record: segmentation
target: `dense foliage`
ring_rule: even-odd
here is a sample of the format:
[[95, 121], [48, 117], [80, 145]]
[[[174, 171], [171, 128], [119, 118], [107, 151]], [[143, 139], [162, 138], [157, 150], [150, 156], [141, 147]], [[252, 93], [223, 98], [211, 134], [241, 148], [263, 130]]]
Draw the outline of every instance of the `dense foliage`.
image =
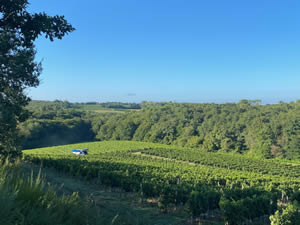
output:
[[290, 204], [286, 207], [283, 207], [283, 209], [280, 209], [276, 211], [275, 215], [274, 215], [270, 217], [271, 221], [271, 225], [293, 225], [300, 224], [300, 206], [299, 202], [295, 201], [295, 202]]
[[22, 173], [20, 169], [20, 165], [0, 162], [0, 208], [1, 206], [0, 215], [0, 224], [11, 225], [51, 225], [55, 224], [76, 225], [89, 224], [90, 219], [88, 209], [80, 200], [76, 193], [70, 196], [58, 196], [53, 189], [46, 185], [40, 174], [35, 178], [32, 173], [29, 176]]
[[89, 114], [87, 112], [75, 109], [71, 104], [65, 101], [43, 102], [45, 101], [31, 101], [27, 108], [31, 113], [31, 118], [24, 122], [19, 127], [20, 135], [22, 138], [22, 148], [26, 149], [34, 147], [41, 147], [74, 143], [90, 141], [93, 141], [95, 137], [91, 124]]
[[33, 146], [37, 147], [41, 147], [59, 145], [73, 143], [90, 141], [94, 141], [94, 134], [91, 129], [91, 125], [89, 121], [79, 118], [75, 118], [73, 119], [58, 119], [54, 120], [38, 119], [30, 119], [23, 123], [23, 124], [20, 128], [21, 133], [24, 138], [22, 143], [23, 149], [27, 149]]
[[157, 142], [168, 144], [175, 144], [187, 147], [196, 147], [208, 152], [234, 152], [243, 153], [247, 152], [257, 156], [266, 158], [277, 157], [282, 157], [290, 159], [300, 159], [300, 101], [293, 103], [284, 103], [273, 105], [260, 105], [254, 104], [250, 101], [242, 101], [237, 104], [182, 104], [174, 103], [146, 105], [142, 111], [129, 113], [124, 115], [116, 115], [104, 120], [99, 116], [98, 121], [94, 119], [93, 124], [100, 124], [96, 137], [100, 140], [131, 140]]
[[52, 41], [56, 38], [61, 39], [66, 34], [75, 30], [62, 16], [57, 16], [51, 17], [44, 13], [32, 14], [27, 11], [28, 0], [0, 0], [0, 156], [5, 157], [9, 156], [11, 158], [20, 155], [17, 136], [17, 125], [26, 119], [28, 114], [24, 108], [30, 100], [26, 95], [25, 90], [29, 87], [36, 87], [40, 83], [38, 78], [41, 72], [41, 64], [35, 61], [36, 50], [34, 45], [34, 41], [43, 34]]
[[[251, 101], [243, 100], [236, 104], [198, 104], [176, 103], [157, 103], [145, 102], [141, 104], [143, 110], [115, 114], [111, 113], [93, 113], [76, 109], [72, 103], [55, 101], [51, 103], [36, 102], [34, 107], [30, 108], [33, 113], [32, 120], [24, 124], [25, 138], [25, 143], [30, 143], [22, 147], [31, 148], [50, 145], [51, 143], [46, 141], [47, 133], [50, 137], [55, 133], [65, 134], [58, 129], [53, 129], [49, 126], [45, 126], [36, 133], [32, 127], [34, 123], [49, 124], [49, 120], [53, 120], [51, 124], [64, 123], [63, 119], [78, 118], [91, 126], [90, 132], [83, 128], [81, 136], [77, 132], [72, 133], [72, 128], [66, 138], [72, 134], [74, 138], [70, 143], [84, 141], [89, 141], [91, 136], [95, 136], [97, 140], [128, 140], [143, 141], [177, 145], [192, 148], [196, 148], [206, 152], [228, 152], [241, 153], [263, 158], [273, 158], [300, 159], [300, 101], [288, 103], [282, 103], [271, 105], [259, 105], [257, 101]], [[47, 142], [41, 143], [40, 139]], [[43, 136], [34, 135], [39, 133]]]
[[141, 109], [141, 108], [140, 104], [134, 103], [130, 103], [114, 102], [106, 102], [104, 103], [97, 103], [101, 106], [105, 108], [123, 109]]

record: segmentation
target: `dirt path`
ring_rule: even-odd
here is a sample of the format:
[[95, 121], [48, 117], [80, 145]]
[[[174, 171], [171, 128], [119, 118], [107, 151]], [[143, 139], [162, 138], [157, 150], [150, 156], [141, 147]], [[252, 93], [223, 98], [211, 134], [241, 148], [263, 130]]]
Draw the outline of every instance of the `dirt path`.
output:
[[[180, 225], [187, 224], [188, 216], [182, 209], [181, 212], [175, 212], [167, 214], [163, 214], [157, 207], [146, 203], [140, 203], [140, 199], [136, 193], [129, 193], [116, 189], [112, 190], [111, 188], [101, 186], [89, 183], [85, 181], [69, 175], [61, 173], [54, 169], [48, 168], [42, 168], [42, 174], [46, 182], [54, 186], [59, 194], [71, 194], [74, 192], [78, 192], [81, 198], [94, 204], [99, 208], [100, 213], [107, 217], [107, 224], [112, 224], [112, 221], [115, 217], [115, 223], [120, 224], [133, 224], [135, 225], [140, 224], [147, 225], [145, 224], [158, 225]], [[32, 170], [36, 175], [41, 167], [31, 164], [24, 164], [23, 168], [28, 174]]]

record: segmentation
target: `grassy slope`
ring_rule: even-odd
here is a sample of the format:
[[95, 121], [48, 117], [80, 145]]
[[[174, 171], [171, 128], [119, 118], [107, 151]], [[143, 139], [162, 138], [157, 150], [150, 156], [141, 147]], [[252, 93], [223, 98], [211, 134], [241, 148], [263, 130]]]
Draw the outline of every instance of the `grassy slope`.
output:
[[[117, 222], [124, 221], [124, 224], [164, 224], [169, 225], [190, 224], [190, 217], [183, 209], [179, 208], [175, 211], [166, 214], [162, 212], [157, 208], [157, 204], [141, 203], [137, 193], [128, 193], [118, 189], [112, 189], [108, 187], [92, 184], [82, 180], [77, 177], [73, 177], [50, 168], [43, 168], [44, 177], [47, 181], [58, 188], [58, 192], [62, 194], [70, 194], [74, 192], [79, 192], [79, 195], [83, 198], [93, 202], [99, 207], [100, 212], [105, 218], [107, 224], [111, 224], [111, 220], [117, 215]], [[135, 150], [140, 150], [146, 148], [165, 148], [169, 149], [173, 148], [174, 146], [152, 143], [128, 141], [105, 141], [101, 142], [93, 142], [76, 144], [50, 147], [22, 151], [26, 154], [72, 154], [71, 149], [89, 148], [89, 155], [107, 152]], [[202, 221], [202, 224], [207, 225], [218, 225], [223, 224], [222, 217], [207, 221]], [[29, 171], [32, 169], [37, 173], [40, 167], [30, 164], [25, 164], [24, 168]], [[174, 148], [182, 149], [179, 146]]]
[[99, 113], [122, 113], [132, 111], [139, 111], [135, 109], [125, 109], [111, 108], [107, 108], [103, 107], [100, 105], [76, 105], [79, 106], [79, 109], [83, 110], [96, 112]]
[[127, 141], [104, 141], [100, 142], [91, 142], [75, 144], [57, 146], [41, 148], [30, 150], [24, 150], [23, 153], [28, 154], [44, 154], [42, 153], [49, 154], [71, 154], [71, 149], [76, 149], [89, 148], [89, 155], [107, 152], [121, 151], [138, 150], [144, 149], [147, 148], [160, 148], [173, 149], [171, 148], [182, 149], [181, 147], [154, 143], [145, 142]]
[[[155, 143], [131, 141], [103, 141], [99, 142], [91, 142], [67, 145], [48, 147], [30, 150], [24, 150], [23, 154], [45, 154], [49, 155], [53, 154], [58, 155], [66, 155], [75, 156], [70, 152], [74, 149], [78, 149], [89, 148], [89, 153], [88, 157], [96, 159], [102, 153], [118, 152], [122, 151], [126, 152], [129, 151], [137, 153], [141, 151], [148, 154], [148, 150], [150, 151], [157, 149], [165, 149], [166, 155], [156, 155], [161, 157], [156, 157], [149, 155], [142, 154], [140, 155], [160, 159], [169, 160], [180, 163], [192, 164], [195, 166], [203, 166], [217, 170], [226, 169], [232, 172], [239, 172], [247, 176], [251, 174], [262, 175], [262, 176], [267, 175], [273, 176], [279, 178], [289, 176], [292, 180], [292, 178], [297, 181], [298, 179], [297, 171], [300, 169], [300, 165], [296, 163], [291, 164], [284, 161], [276, 160], [269, 160], [255, 159], [235, 154], [217, 153], [199, 152], [195, 149], [188, 149], [177, 146], [167, 145]], [[183, 153], [185, 157], [180, 160], [176, 160], [172, 154], [171, 155], [167, 154], [173, 151], [178, 154]], [[287, 174], [279, 171], [282, 167], [289, 171]], [[191, 154], [192, 160], [188, 158], [190, 152]], [[236, 163], [240, 164], [240, 166], [236, 168]], [[200, 163], [194, 163], [194, 159]], [[246, 168], [249, 163], [250, 167]], [[146, 152], [142, 150], [147, 149]], [[207, 161], [204, 159], [210, 159]], [[270, 171], [269, 169], [275, 169]]]
[[[146, 204], [139, 203], [139, 197], [133, 193], [127, 193], [120, 190], [111, 191], [111, 189], [106, 187], [91, 184], [80, 180], [80, 179], [63, 174], [51, 169], [44, 168], [44, 171], [47, 176], [47, 180], [51, 183], [59, 185], [64, 184], [60, 191], [66, 193], [79, 192], [82, 197], [91, 199], [99, 208], [103, 215], [110, 219], [117, 215], [117, 220], [126, 220], [130, 225], [130, 220], [134, 220], [134, 224], [186, 224], [190, 217], [182, 210], [166, 215], [161, 213], [156, 207], [152, 207]], [[177, 146], [172, 146], [160, 144], [152, 143], [129, 141], [105, 141], [101, 142], [93, 142], [51, 147], [22, 151], [26, 154], [53, 154], [72, 155], [71, 150], [74, 149], [89, 148], [89, 155], [96, 155], [100, 153], [119, 151], [137, 151], [147, 148], [184, 149]], [[217, 218], [217, 220], [201, 224], [223, 224], [218, 220], [222, 220], [221, 218]], [[242, 156], [233, 155], [231, 156], [240, 158]], [[221, 157], [224, 154], [217, 154]], [[209, 154], [214, 154], [216, 153], [206, 153]], [[285, 164], [287, 162], [280, 162]]]
[[[189, 151], [189, 149], [178, 146], [156, 143], [133, 141], [99, 141], [97, 142], [90, 142], [74, 144], [65, 145], [41, 148], [29, 150], [24, 150], [23, 153], [28, 154], [60, 154], [64, 155], [67, 154], [71, 154], [71, 149], [78, 149], [89, 148], [89, 155], [95, 155], [99, 153], [111, 152], [120, 151], [132, 151], [137, 150], [135, 151], [146, 149], [176, 149], [185, 151]], [[213, 157], [219, 156], [221, 159], [225, 157], [227, 158], [230, 157], [241, 160], [247, 160], [247, 159], [260, 161], [262, 162], [267, 162], [274, 161], [275, 163], [290, 164], [296, 166], [300, 166], [300, 161], [292, 161], [276, 159], [263, 159], [250, 157], [249, 155], [242, 155], [231, 153], [215, 153], [203, 152], [203, 154], [208, 155], [213, 155]], [[191, 150], [195, 151], [196, 149]]]
[[[178, 212], [174, 212], [167, 215], [160, 212], [156, 207], [146, 203], [140, 203], [139, 198], [135, 193], [128, 193], [117, 189], [111, 190], [110, 188], [93, 184], [68, 175], [49, 168], [43, 168], [42, 173], [47, 182], [55, 186], [59, 194], [65, 194], [69, 195], [77, 191], [82, 199], [96, 205], [102, 218], [103, 218], [104, 224], [133, 224], [133, 225], [142, 224], [173, 225], [186, 224], [188, 218], [185, 213], [178, 214]], [[28, 171], [32, 170], [37, 174], [40, 168], [37, 166], [30, 164], [24, 164], [23, 168]], [[111, 222], [115, 218], [114, 223]]]

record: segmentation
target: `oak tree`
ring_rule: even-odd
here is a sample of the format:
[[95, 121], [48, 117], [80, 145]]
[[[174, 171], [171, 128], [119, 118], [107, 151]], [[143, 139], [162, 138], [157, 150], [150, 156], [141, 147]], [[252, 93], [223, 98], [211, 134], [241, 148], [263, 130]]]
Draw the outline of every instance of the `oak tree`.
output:
[[45, 13], [29, 13], [27, 9], [29, 2], [26, 0], [0, 0], [0, 157], [15, 157], [21, 154], [17, 143], [17, 125], [26, 119], [28, 114], [24, 108], [31, 99], [25, 94], [26, 88], [39, 86], [39, 76], [42, 69], [41, 64], [35, 61], [36, 50], [34, 42], [41, 34], [52, 41], [55, 39], [62, 39], [62, 37], [75, 29], [65, 20], [64, 16], [49, 16]]

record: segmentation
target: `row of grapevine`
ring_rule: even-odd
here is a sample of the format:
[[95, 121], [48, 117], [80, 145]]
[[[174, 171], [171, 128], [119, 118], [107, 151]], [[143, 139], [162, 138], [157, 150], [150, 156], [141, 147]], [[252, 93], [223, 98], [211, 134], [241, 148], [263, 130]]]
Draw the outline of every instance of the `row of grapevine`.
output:
[[151, 155], [190, 162], [196, 163], [202, 165], [224, 168], [235, 170], [239, 170], [253, 172], [262, 174], [266, 174], [284, 176], [296, 178], [300, 178], [300, 164], [296, 164], [284, 163], [279, 161], [271, 160], [267, 160], [251, 158], [247, 158], [242, 156], [229, 154], [211, 153], [203, 152], [193, 149], [170, 149], [156, 148], [154, 149], [145, 149], [141, 150], [141, 153]]
[[[229, 224], [239, 224], [243, 221], [251, 220], [258, 217], [271, 215], [277, 207], [277, 201], [282, 199], [287, 196], [291, 198], [295, 193], [299, 193], [300, 181], [298, 177], [293, 175], [285, 176], [270, 172], [264, 173], [253, 170], [242, 170], [238, 167], [231, 169], [224, 166], [214, 167], [211, 165], [203, 163], [190, 164], [178, 161], [161, 159], [153, 157], [146, 157], [142, 154], [132, 154], [132, 152], [140, 151], [146, 154], [156, 154], [163, 157], [168, 157], [162, 153], [169, 154], [168, 158], [175, 159], [176, 154], [180, 156], [179, 151], [183, 152], [182, 156], [185, 156], [185, 150], [180, 149], [170, 150], [171, 148], [162, 149], [162, 146], [154, 146], [152, 150], [145, 144], [138, 145], [125, 142], [123, 146], [121, 142], [115, 142], [119, 146], [109, 149], [109, 143], [105, 143], [106, 147], [94, 151], [94, 154], [79, 157], [71, 154], [62, 154], [62, 151], [48, 151], [40, 150], [34, 153], [27, 151], [24, 155], [25, 160], [48, 167], [52, 167], [56, 169], [88, 180], [92, 180], [107, 186], [116, 187], [120, 187], [127, 191], [139, 192], [142, 198], [157, 197], [159, 200], [159, 206], [164, 209], [176, 205], [183, 205], [194, 216], [198, 216], [207, 214], [216, 210], [221, 210]], [[249, 168], [254, 168], [260, 166], [255, 164], [250, 159], [249, 164]], [[201, 157], [209, 162], [207, 155]], [[186, 161], [184, 157], [176, 159]], [[239, 159], [232, 157], [232, 161]], [[170, 155], [174, 150], [174, 156]], [[229, 166], [233, 165], [228, 162]], [[237, 160], [235, 163], [239, 165]]]

